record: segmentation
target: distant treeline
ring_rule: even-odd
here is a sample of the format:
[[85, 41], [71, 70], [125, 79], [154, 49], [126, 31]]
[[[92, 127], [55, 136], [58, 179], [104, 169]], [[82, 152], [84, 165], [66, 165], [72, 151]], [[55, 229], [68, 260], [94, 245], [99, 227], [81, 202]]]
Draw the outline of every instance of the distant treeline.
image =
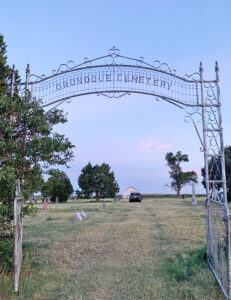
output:
[[[145, 198], [178, 198], [176, 194], [142, 194], [142, 197]], [[192, 194], [182, 194], [181, 196], [182, 198], [186, 197], [187, 198], [191, 198], [192, 196]], [[207, 195], [203, 194], [196, 194], [196, 197], [204, 197]], [[122, 194], [119, 194], [118, 197], [119, 198], [121, 199], [122, 198]]]

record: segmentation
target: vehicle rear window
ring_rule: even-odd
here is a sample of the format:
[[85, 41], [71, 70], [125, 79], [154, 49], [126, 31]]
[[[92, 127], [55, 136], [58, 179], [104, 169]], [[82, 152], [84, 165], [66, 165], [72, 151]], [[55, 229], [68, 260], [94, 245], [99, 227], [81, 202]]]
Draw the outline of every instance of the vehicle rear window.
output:
[[137, 193], [131, 193], [131, 196], [139, 196], [141, 194]]

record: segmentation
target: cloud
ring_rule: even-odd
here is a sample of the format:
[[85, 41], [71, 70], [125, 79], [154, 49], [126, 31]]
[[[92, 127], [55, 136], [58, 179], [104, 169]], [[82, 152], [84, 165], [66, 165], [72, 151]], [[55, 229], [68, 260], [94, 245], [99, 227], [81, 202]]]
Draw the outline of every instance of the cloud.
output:
[[138, 144], [140, 144], [142, 148], [149, 148], [147, 149], [152, 148], [153, 148], [153, 147], [155, 143], [151, 141], [147, 141], [147, 142], [142, 141]]
[[153, 141], [149, 140], [147, 141], [140, 141], [139, 144], [141, 148], [144, 152], [150, 152], [163, 149], [168, 149], [173, 147], [173, 144], [172, 143], [168, 144], [162, 143], [156, 143]]

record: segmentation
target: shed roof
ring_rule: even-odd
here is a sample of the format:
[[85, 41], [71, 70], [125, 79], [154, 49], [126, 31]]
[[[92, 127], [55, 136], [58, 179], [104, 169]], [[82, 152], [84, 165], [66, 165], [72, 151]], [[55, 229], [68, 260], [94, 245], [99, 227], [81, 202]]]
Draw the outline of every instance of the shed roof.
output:
[[131, 188], [137, 191], [139, 190], [131, 186], [123, 190], [123, 192]]

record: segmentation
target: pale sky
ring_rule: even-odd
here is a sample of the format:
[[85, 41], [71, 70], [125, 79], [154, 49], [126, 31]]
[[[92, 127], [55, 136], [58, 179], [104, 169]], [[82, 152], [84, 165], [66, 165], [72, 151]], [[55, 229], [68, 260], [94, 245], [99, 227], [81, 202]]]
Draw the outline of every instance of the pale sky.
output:
[[[24, 81], [26, 64], [30, 64], [31, 72], [39, 75], [44, 74], [48, 75], [62, 63], [72, 60], [79, 64], [86, 57], [92, 59], [107, 54], [108, 49], [115, 45], [123, 55], [135, 58], [144, 57], [147, 62], [158, 60], [165, 62], [181, 76], [198, 71], [200, 60], [204, 65], [206, 79], [215, 79], [214, 67], [216, 59], [220, 64], [221, 90], [222, 96], [225, 145], [231, 144], [229, 80], [231, 76], [231, 41], [230, 37], [231, 21], [231, 1], [198, 0], [194, 1], [167, 0], [157, 1], [119, 0], [115, 1], [105, 0], [29, 1], [1, 0], [0, 31], [4, 36], [8, 47], [8, 64], [15, 64]], [[200, 169], [203, 165], [203, 155], [200, 151], [200, 144], [192, 124], [184, 123], [185, 113], [174, 106], [164, 101], [158, 102], [151, 96], [133, 94], [119, 99], [109, 99], [102, 96], [83, 96], [61, 106], [68, 115], [68, 123], [57, 128], [63, 133], [76, 145], [75, 158], [70, 164], [71, 169], [64, 169], [70, 178], [75, 189], [77, 188], [77, 180], [81, 170], [89, 161], [93, 164], [109, 163], [122, 190], [132, 185], [144, 193], [168, 193], [172, 191], [164, 185], [170, 182], [164, 155], [170, 151], [175, 153], [179, 150], [189, 155], [190, 162], [183, 166], [183, 170], [194, 170], [200, 173]], [[205, 192], [199, 183], [196, 188], [197, 192]], [[191, 191], [188, 186], [184, 191]]]

